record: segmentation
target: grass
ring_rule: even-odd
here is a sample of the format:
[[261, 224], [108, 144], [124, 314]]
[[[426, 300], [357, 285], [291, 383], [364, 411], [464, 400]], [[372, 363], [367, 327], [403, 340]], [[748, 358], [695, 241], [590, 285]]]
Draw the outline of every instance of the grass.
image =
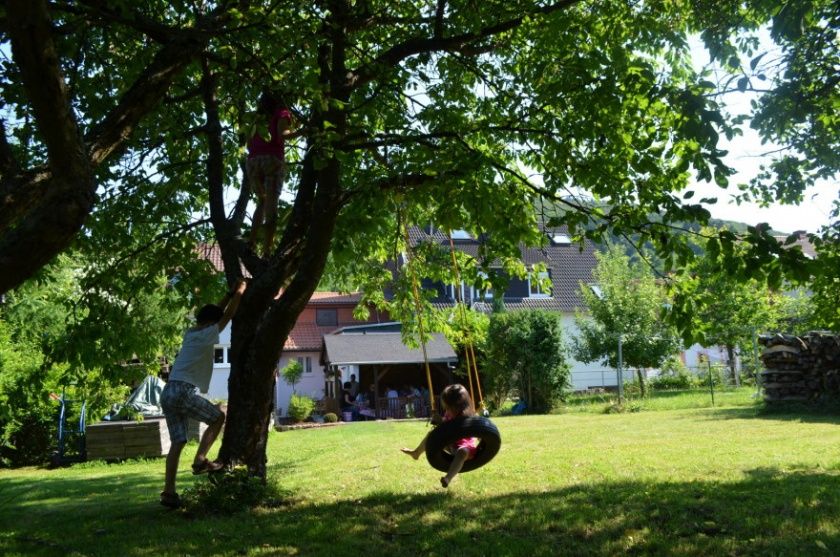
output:
[[[749, 407], [758, 408], [760, 403], [756, 397], [756, 387], [724, 388], [716, 387], [713, 396], [708, 388], [702, 388], [686, 390], [657, 391], [651, 396], [644, 398], [635, 393], [628, 394], [625, 403], [628, 408], [635, 411], [644, 410], [656, 411], [669, 410], [723, 407]], [[559, 413], [570, 412], [603, 413], [606, 408], [617, 403], [617, 395], [614, 393], [570, 395], [565, 405], [558, 409]]]
[[[575, 412], [546, 416], [499, 417], [494, 420], [504, 436], [502, 451], [487, 467], [458, 477], [447, 491], [439, 487], [437, 471], [398, 452], [399, 447], [416, 443], [427, 430], [423, 422], [366, 422], [331, 428], [271, 433], [269, 448], [270, 474], [286, 495], [280, 505], [225, 517], [196, 518], [161, 508], [156, 500], [163, 479], [163, 460], [134, 461], [117, 464], [87, 463], [60, 470], [24, 469], [0, 472], [0, 555], [298, 555], [302, 556], [505, 555], [551, 556], [558, 555], [840, 555], [840, 418], [835, 413], [764, 412], [752, 402], [738, 405], [614, 414]], [[190, 476], [184, 463], [179, 489], [203, 479]]]

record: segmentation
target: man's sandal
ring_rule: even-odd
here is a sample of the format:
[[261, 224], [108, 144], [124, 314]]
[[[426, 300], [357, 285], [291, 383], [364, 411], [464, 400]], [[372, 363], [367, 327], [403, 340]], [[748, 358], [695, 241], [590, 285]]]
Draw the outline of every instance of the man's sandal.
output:
[[160, 504], [164, 506], [169, 508], [174, 509], [180, 508], [182, 503], [178, 494], [176, 493], [161, 492], [160, 497]]
[[194, 463], [192, 466], [192, 474], [197, 475], [204, 474], [210, 472], [215, 472], [222, 469], [224, 466], [223, 464], [217, 461], [211, 461], [206, 459], [198, 463]]

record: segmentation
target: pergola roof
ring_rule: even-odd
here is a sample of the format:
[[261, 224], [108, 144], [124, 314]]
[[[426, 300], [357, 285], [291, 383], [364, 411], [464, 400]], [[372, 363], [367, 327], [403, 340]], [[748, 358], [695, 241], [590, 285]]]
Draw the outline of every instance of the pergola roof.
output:
[[[411, 364], [424, 363], [423, 353], [421, 348], [412, 349], [404, 345], [400, 333], [369, 333], [365, 334], [350, 334], [324, 335], [324, 361], [330, 365], [358, 365]], [[457, 362], [457, 355], [441, 333], [434, 333], [426, 344], [426, 351], [429, 363], [438, 363]]]

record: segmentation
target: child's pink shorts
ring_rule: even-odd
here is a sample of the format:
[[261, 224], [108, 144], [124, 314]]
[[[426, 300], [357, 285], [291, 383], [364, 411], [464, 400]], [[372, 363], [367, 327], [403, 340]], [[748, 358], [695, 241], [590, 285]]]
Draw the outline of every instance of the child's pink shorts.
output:
[[467, 460], [473, 459], [477, 453], [477, 449], [480, 441], [479, 438], [472, 437], [474, 438], [463, 438], [459, 440], [454, 443], [454, 447], [455, 451], [465, 447], [469, 452]]

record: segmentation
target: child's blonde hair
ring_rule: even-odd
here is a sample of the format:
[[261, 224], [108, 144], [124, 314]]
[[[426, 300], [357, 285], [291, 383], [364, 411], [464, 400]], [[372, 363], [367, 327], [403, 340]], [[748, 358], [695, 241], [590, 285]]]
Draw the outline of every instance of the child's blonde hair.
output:
[[475, 414], [470, 396], [466, 388], [460, 384], [453, 384], [446, 387], [441, 394], [441, 399], [445, 409], [457, 414], [467, 416], [471, 416]]

